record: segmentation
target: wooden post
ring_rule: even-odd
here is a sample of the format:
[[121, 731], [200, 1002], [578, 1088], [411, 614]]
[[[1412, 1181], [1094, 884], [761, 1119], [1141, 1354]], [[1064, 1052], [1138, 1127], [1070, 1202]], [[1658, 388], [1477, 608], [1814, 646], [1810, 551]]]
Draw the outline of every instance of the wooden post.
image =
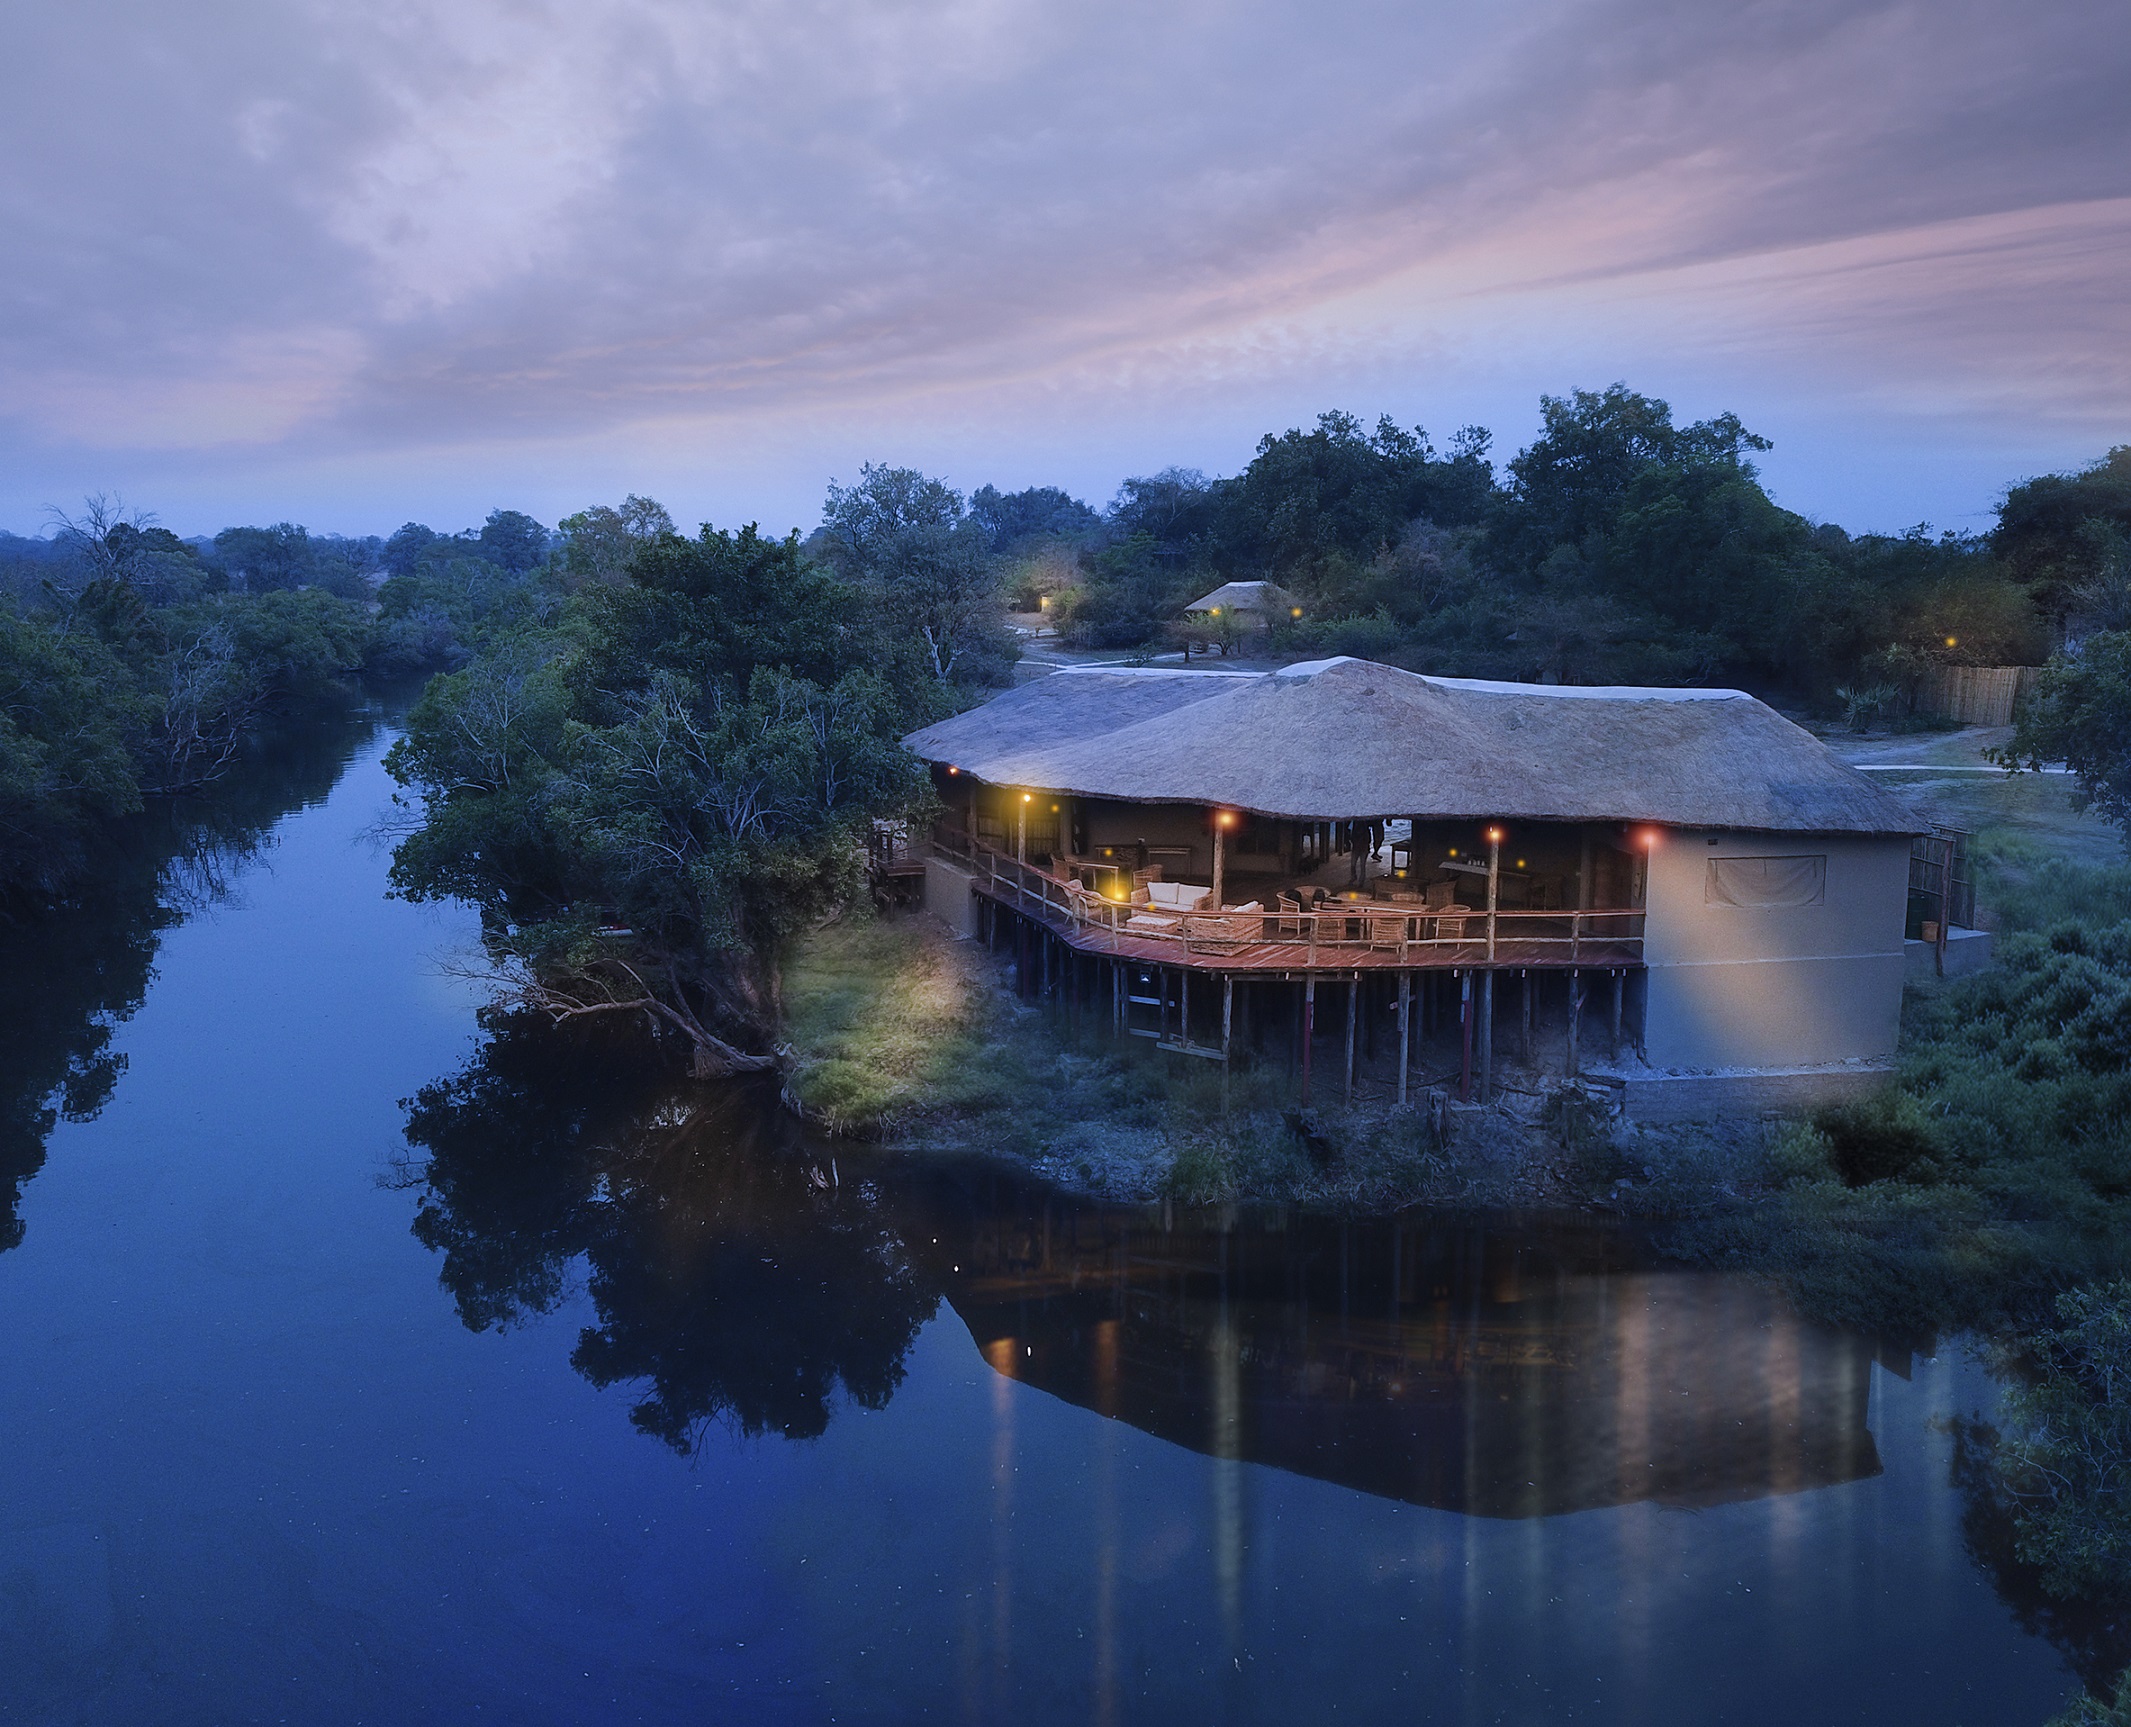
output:
[[1222, 1104], [1225, 1115], [1228, 1106], [1234, 1002], [1234, 980], [1232, 975], [1223, 975], [1222, 1031]]
[[[1499, 867], [1501, 837], [1499, 829], [1490, 828], [1488, 832], [1489, 851], [1486, 938], [1487, 959], [1491, 969], [1496, 958]], [[1490, 969], [1490, 989], [1492, 973]]]
[[1213, 813], [1211, 911], [1218, 912], [1224, 908], [1224, 895], [1225, 830], [1230, 819], [1229, 812], [1217, 810]]
[[1352, 1101], [1354, 1088], [1356, 1046], [1356, 1026], [1361, 985], [1360, 975], [1357, 971], [1350, 978], [1346, 1001], [1344, 1099], [1349, 1105]]
[[1532, 1058], [1532, 1041], [1534, 1025], [1533, 976], [1527, 968], [1521, 975], [1520, 994], [1520, 1059], [1529, 1065]]
[[1458, 974], [1460, 981], [1461, 1061], [1460, 1088], [1460, 1101], [1470, 1103], [1471, 1097], [1473, 1042], [1473, 1004], [1472, 975], [1469, 970], [1461, 970]]
[[1580, 970], [1573, 970], [1570, 975], [1570, 991], [1566, 1067], [1568, 1076], [1575, 1077], [1579, 1072], [1579, 1041], [1580, 1019], [1583, 1002], [1583, 982]]
[[1397, 1018], [1398, 1054], [1397, 1102], [1402, 1108], [1408, 1103], [1410, 1050], [1409, 1027], [1411, 987], [1411, 973], [1401, 970], [1398, 981]]
[[1310, 1100], [1316, 978], [1313, 970], [1307, 974], [1303, 999], [1301, 1065], [1301, 1102], [1306, 1108]]
[[1188, 967], [1179, 967], [1180, 988], [1179, 1043], [1189, 1048], [1191, 1041], [1189, 1015], [1189, 979], [1191, 974]]
[[1479, 1010], [1480, 1100], [1484, 1103], [1492, 1101], [1492, 1038], [1495, 972], [1491, 969], [1482, 974]]
[[1610, 1011], [1611, 1050], [1614, 1057], [1618, 1058], [1620, 1051], [1623, 1012], [1624, 972], [1617, 969], [1612, 972], [1612, 985]]
[[[1025, 864], [1026, 858], [1027, 817], [1030, 794], [1024, 793], [1020, 797], [1017, 813], [1017, 862]], [[1025, 894], [1025, 885], [1017, 881], [1017, 886]]]

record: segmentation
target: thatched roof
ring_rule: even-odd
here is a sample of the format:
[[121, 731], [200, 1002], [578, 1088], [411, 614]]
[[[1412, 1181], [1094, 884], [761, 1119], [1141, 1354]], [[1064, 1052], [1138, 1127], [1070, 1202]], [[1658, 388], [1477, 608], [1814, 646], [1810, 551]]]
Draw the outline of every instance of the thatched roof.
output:
[[1299, 603], [1291, 593], [1273, 582], [1259, 580], [1226, 583], [1185, 607], [1187, 613], [1212, 612], [1216, 610], [1289, 614]]
[[1538, 686], [1426, 677], [1370, 662], [1338, 657], [1260, 675], [1099, 669], [1061, 671], [905, 739], [919, 757], [1000, 784], [1105, 800], [1227, 806], [1282, 818], [1333, 820], [1397, 817], [1655, 822], [1686, 827], [1899, 835], [1923, 831], [1915, 812], [1767, 706], [1740, 691]]

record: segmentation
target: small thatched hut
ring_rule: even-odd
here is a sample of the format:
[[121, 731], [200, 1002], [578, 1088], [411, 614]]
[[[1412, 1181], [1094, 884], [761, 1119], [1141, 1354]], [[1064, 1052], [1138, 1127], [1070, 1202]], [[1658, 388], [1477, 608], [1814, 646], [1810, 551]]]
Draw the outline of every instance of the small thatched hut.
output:
[[[1434, 678], [1344, 657], [1258, 674], [1091, 668], [1039, 679], [905, 740], [932, 767], [947, 812], [937, 842], [974, 875], [941, 883], [948, 911], [958, 891], [996, 937], [1001, 916], [1039, 928], [1068, 980], [1089, 956], [1111, 960], [1119, 1026], [1132, 1030], [1127, 969], [1158, 972], [1159, 1039], [1197, 1051], [1216, 1047], [1171, 993], [1188, 999], [1191, 975], [1216, 978], [1225, 1015], [1236, 983], [1300, 984], [1307, 1018], [1319, 977], [1347, 985], [1350, 1028], [1373, 990], [1387, 1012], [1421, 982], [1423, 1027], [1451, 990], [1461, 1030], [1474, 1035], [1485, 1090], [1504, 973], [1515, 987], [1513, 1036], [1528, 1055], [1559, 1020], [1567, 1066], [1585, 1065], [1577, 1041], [1592, 986], [1603, 999], [1618, 1076], [1650, 1091], [1660, 1074], [1700, 1076], [1669, 1094], [1778, 1100], [1784, 1092], [1846, 1090], [1881, 1070], [1893, 1051], [1902, 983], [1913, 812], [1801, 729], [1741, 691], [1530, 686]], [[1401, 1063], [1408, 1045], [1407, 1007], [1398, 1005]]]
[[1297, 620], [1304, 614], [1300, 600], [1293, 594], [1270, 581], [1256, 580], [1225, 583], [1184, 608], [1186, 618], [1210, 619], [1229, 616], [1240, 629], [1262, 631], [1281, 621]]

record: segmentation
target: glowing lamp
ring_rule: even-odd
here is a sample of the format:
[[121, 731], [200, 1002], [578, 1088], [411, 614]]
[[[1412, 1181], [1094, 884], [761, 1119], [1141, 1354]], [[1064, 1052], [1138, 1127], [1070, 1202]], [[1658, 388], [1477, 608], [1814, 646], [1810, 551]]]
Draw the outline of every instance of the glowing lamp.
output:
[[1021, 795], [1021, 802], [1028, 805], [1032, 800], [1031, 794], [1025, 793]]
[[1949, 648], [1955, 648], [1958, 644], [1958, 637], [1950, 635], [1945, 638], [1945, 645]]
[[1291, 608], [1291, 616], [1295, 618], [1300, 618], [1303, 614], [1303, 609], [1299, 606]]
[[1503, 837], [1502, 830], [1498, 827], [1490, 827], [1486, 832], [1486, 836], [1490, 842], [1499, 843]]

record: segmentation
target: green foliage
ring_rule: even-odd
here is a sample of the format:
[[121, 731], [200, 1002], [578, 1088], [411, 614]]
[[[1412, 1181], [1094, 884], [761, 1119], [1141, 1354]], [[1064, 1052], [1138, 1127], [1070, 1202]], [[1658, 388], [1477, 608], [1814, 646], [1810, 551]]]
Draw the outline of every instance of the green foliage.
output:
[[2067, 1282], [2108, 1280], [2131, 1271], [2131, 870], [2100, 871], [2059, 864], [2034, 868], [2015, 894], [2004, 895], [1996, 968], [1909, 1000], [1899, 1089], [1821, 1114], [1778, 1137], [1767, 1158], [1768, 1200], [1683, 1228], [1678, 1245], [1691, 1256], [1779, 1274], [1811, 1312], [1866, 1328], [1920, 1334], [1952, 1327], [2016, 1325], [2044, 1311]]
[[2106, 579], [2112, 554], [2122, 535], [2131, 534], [2131, 446], [2118, 446], [2098, 462], [2074, 475], [2045, 475], [2009, 489], [1992, 539], [2014, 579], [2026, 587], [2042, 614], [2059, 619], [2081, 608], [2081, 592]]
[[[1542, 399], [1542, 433], [1496, 477], [1485, 431], [1469, 427], [1440, 455], [1422, 431], [1330, 412], [1312, 428], [1265, 436], [1245, 471], [1222, 481], [1179, 467], [1127, 481], [1081, 555], [1080, 590], [1060, 615], [1063, 635], [1080, 646], [1115, 649], [1158, 641], [1185, 602], [1224, 580], [1264, 576], [1298, 593], [1308, 616], [1301, 630], [1253, 644], [1259, 650], [1357, 652], [1429, 672], [1540, 681], [1678, 684], [1726, 679], [1848, 709], [1854, 724], [1909, 723], [1927, 673], [1938, 664], [2033, 664], [2046, 649], [2051, 612], [2002, 554], [2017, 534], [1988, 541], [1927, 531], [1855, 537], [1780, 509], [1763, 490], [1751, 458], [1770, 446], [1729, 414], [1679, 426], [1668, 404], [1619, 386]], [[2112, 520], [2080, 518], [2073, 536], [2082, 568], [2120, 572], [2087, 615], [2131, 617], [2131, 546]], [[1874, 660], [1891, 652], [1903, 657], [1898, 676]]]
[[139, 704], [118, 699], [130, 681], [121, 662], [94, 636], [64, 637], [46, 625], [0, 608], [0, 904], [23, 894], [54, 894], [80, 866], [86, 842], [100, 826], [141, 807], [140, 777], [128, 738], [141, 727]]
[[666, 535], [639, 548], [624, 582], [586, 585], [552, 624], [490, 638], [466, 670], [434, 680], [386, 763], [419, 802], [421, 823], [394, 854], [393, 885], [410, 898], [464, 897], [481, 907], [492, 950], [550, 983], [567, 979], [573, 1004], [652, 1004], [705, 1052], [731, 1037], [759, 1045], [777, 1022], [777, 955], [792, 935], [852, 896], [865, 823], [904, 806], [921, 789], [915, 766], [895, 739], [935, 707], [936, 689], [910, 639], [882, 621], [871, 595], [805, 555], [796, 540], [705, 529], [693, 542]]
[[866, 464], [857, 486], [829, 486], [822, 530], [823, 551], [840, 573], [921, 649], [921, 664], [939, 686], [967, 689], [1003, 682], [1016, 652], [1000, 621], [1001, 572], [991, 555], [991, 537], [980, 523], [966, 515], [962, 496], [940, 481], [911, 470]]
[[2011, 766], [2033, 768], [2057, 761], [2068, 765], [2075, 778], [2075, 807], [2095, 810], [2122, 828], [2131, 846], [2131, 631], [2107, 631], [2088, 636], [2077, 653], [2058, 655], [2042, 672], [2034, 692], [2017, 716], [2014, 738], [1997, 758]]

